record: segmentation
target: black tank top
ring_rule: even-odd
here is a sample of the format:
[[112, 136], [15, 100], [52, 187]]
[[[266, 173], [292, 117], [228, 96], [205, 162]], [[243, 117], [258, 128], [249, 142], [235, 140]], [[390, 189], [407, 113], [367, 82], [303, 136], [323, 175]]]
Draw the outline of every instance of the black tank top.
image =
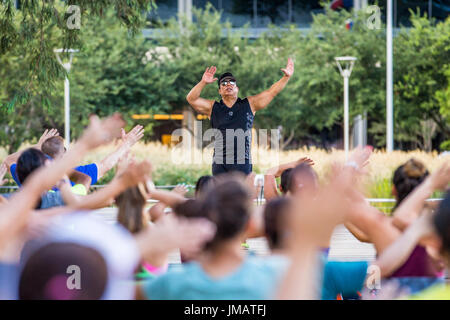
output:
[[252, 137], [252, 129], [254, 116], [247, 98], [243, 99], [238, 98], [234, 105], [230, 108], [225, 105], [222, 100], [214, 102], [211, 114], [211, 125], [214, 130], [215, 141], [214, 142], [214, 162], [220, 164], [232, 164], [251, 163], [251, 154], [250, 149]]

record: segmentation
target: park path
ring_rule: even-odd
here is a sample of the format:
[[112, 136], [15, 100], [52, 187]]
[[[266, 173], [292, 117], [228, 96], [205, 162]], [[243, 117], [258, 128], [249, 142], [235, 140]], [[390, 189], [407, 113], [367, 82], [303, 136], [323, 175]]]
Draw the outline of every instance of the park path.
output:
[[[331, 260], [350, 261], [367, 260], [371, 261], [374, 260], [375, 252], [373, 245], [360, 242], [343, 226], [338, 226], [334, 231], [332, 236], [329, 257]], [[116, 223], [117, 209], [109, 207], [93, 211], [92, 214], [108, 223]], [[251, 250], [255, 252], [258, 255], [268, 255], [267, 241], [263, 238], [256, 238], [247, 240]], [[180, 263], [179, 252], [173, 252], [169, 258], [169, 264], [175, 264]]]

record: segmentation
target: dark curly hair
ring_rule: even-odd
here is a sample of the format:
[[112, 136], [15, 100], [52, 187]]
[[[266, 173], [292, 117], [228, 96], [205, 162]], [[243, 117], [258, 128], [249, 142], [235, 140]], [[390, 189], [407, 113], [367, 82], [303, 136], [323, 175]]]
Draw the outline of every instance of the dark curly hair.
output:
[[396, 207], [420, 184], [422, 183], [429, 174], [428, 171], [423, 163], [416, 159], [412, 158], [402, 165], [397, 168], [394, 173], [393, 179], [393, 183], [397, 192], [397, 202]]

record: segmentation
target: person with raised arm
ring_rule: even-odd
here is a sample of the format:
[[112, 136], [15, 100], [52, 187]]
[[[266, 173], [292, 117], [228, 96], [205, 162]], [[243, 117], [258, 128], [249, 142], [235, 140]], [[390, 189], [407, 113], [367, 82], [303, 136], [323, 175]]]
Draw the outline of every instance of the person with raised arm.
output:
[[[336, 299], [336, 295], [348, 295], [363, 289], [366, 284], [369, 289], [383, 278], [387, 277], [397, 270], [408, 258], [420, 240], [433, 234], [432, 220], [434, 216], [429, 212], [425, 212], [400, 236], [385, 249], [373, 262], [365, 261], [339, 262], [318, 259], [317, 252], [321, 242], [329, 240], [336, 225], [344, 223], [349, 219], [349, 209], [353, 200], [355, 173], [349, 168], [342, 167], [337, 176], [332, 178], [331, 182], [319, 189], [315, 198], [300, 196], [276, 199], [269, 202], [265, 215], [272, 223], [276, 224], [279, 228], [273, 228], [268, 234], [270, 247], [279, 255], [283, 254], [288, 256], [291, 262], [287, 272], [280, 286], [277, 298], [282, 299]], [[322, 278], [320, 291], [316, 280]], [[283, 210], [281, 216], [275, 211]], [[291, 236], [287, 237], [288, 232]]]
[[35, 208], [40, 196], [58, 182], [69, 170], [77, 165], [83, 158], [87, 152], [101, 145], [109, 142], [120, 135], [120, 128], [124, 123], [120, 115], [116, 114], [102, 121], [95, 116], [91, 117], [91, 121], [89, 126], [81, 137], [73, 147], [62, 157], [53, 162], [51, 166], [43, 166], [31, 173], [24, 183], [22, 188], [10, 198], [8, 202], [0, 207], [0, 245], [4, 244], [4, 241], [11, 238], [24, 227], [28, 220], [31, 210]]
[[[99, 162], [78, 166], [69, 172], [68, 176], [72, 186], [73, 187], [77, 184], [83, 185], [86, 189], [72, 188], [73, 192], [80, 195], [85, 195], [91, 184], [95, 184], [99, 180], [110, 170], [115, 166], [120, 158], [131, 149], [132, 146], [143, 137], [144, 131], [142, 125], [136, 125], [131, 131], [127, 133], [122, 129], [121, 136], [122, 142], [118, 148]], [[46, 130], [39, 140], [37, 144], [31, 147], [41, 151], [50, 159], [55, 159], [61, 157], [66, 151], [64, 144], [64, 140], [55, 128], [50, 130]], [[17, 164], [18, 160], [24, 151], [19, 151], [7, 157], [4, 161], [10, 171], [11, 176], [20, 187], [21, 183], [17, 173]]]
[[[292, 169], [299, 165], [303, 163], [313, 166], [315, 161], [307, 157], [303, 157], [298, 160], [282, 164], [273, 168], [269, 168], [266, 172], [264, 176], [264, 197], [267, 201], [275, 197], [279, 196], [279, 190], [284, 194], [288, 193], [289, 186], [288, 188], [290, 177], [289, 179], [289, 175]], [[279, 189], [276, 183], [276, 178], [281, 177], [281, 183]]]
[[[211, 121], [211, 125], [214, 130], [214, 156], [212, 166], [212, 174], [215, 175], [235, 170], [248, 174], [252, 172], [251, 149], [251, 139], [254, 116], [256, 112], [267, 107], [270, 103], [285, 87], [294, 72], [294, 62], [289, 57], [286, 67], [281, 69], [283, 73], [283, 77], [268, 89], [256, 95], [241, 99], [238, 97], [239, 89], [236, 79], [230, 72], [223, 73], [219, 78], [215, 78], [216, 66], [206, 68], [201, 80], [188, 94], [186, 98], [188, 102], [197, 112], [208, 116]], [[213, 83], [218, 80], [218, 91], [221, 97], [219, 102], [212, 100], [205, 99], [200, 96], [202, 91], [207, 84]]]

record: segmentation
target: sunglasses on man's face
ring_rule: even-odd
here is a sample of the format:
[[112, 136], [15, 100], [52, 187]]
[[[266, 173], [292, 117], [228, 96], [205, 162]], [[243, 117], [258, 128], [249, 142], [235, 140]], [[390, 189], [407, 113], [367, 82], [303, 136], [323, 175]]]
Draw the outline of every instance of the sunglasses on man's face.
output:
[[228, 84], [232, 86], [235, 86], [236, 85], [236, 81], [231, 80], [229, 81], [225, 81], [221, 82], [221, 86], [224, 87], [228, 85]]

